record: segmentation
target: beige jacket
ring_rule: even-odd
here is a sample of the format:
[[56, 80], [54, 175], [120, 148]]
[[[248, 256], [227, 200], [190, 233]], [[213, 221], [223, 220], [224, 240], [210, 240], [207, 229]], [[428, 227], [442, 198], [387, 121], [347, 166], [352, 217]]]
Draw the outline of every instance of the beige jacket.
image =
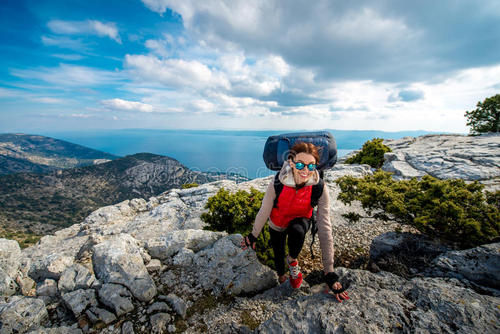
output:
[[[318, 201], [317, 221], [318, 233], [322, 255], [322, 261], [325, 273], [333, 272], [334, 254], [333, 239], [329, 208], [330, 208], [329, 192], [326, 183], [325, 183], [322, 195]], [[267, 189], [260, 209], [256, 217], [253, 227], [252, 234], [257, 238], [267, 221], [271, 229], [278, 231], [283, 231], [283, 229], [273, 224], [269, 217], [271, 213], [276, 195], [274, 188], [274, 179], [270, 183]], [[279, 175], [279, 179], [284, 185], [295, 188], [296, 186], [293, 176], [293, 172], [291, 166], [285, 161]], [[313, 177], [310, 178], [306, 184], [307, 186], [319, 183], [319, 173], [315, 170]]]

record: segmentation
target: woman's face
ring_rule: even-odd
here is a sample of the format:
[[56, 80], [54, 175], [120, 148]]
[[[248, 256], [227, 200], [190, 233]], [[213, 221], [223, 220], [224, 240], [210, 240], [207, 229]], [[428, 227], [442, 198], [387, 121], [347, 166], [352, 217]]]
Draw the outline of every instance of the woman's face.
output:
[[[290, 164], [292, 168], [295, 181], [296, 184], [303, 184], [307, 182], [312, 175], [313, 175], [314, 171], [310, 171], [307, 166], [310, 164], [315, 164], [317, 163], [315, 159], [311, 154], [305, 153], [298, 153], [295, 158], [291, 160]], [[306, 164], [304, 168], [300, 170], [297, 169], [295, 164], [299, 162]]]

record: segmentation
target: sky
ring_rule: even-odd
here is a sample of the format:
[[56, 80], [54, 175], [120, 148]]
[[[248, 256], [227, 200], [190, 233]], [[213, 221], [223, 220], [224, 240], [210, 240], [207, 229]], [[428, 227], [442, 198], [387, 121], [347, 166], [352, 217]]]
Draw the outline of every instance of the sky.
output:
[[379, 130], [389, 131], [418, 130], [467, 133], [465, 111], [475, 109], [477, 103], [500, 92], [500, 2], [496, 0], [471, 1], [449, 0], [432, 1], [368, 0], [349, 1], [331, 0], [302, 1], [298, 0], [107, 0], [3, 0], [0, 15], [0, 132], [72, 131], [133, 128], [158, 129], [304, 129]]

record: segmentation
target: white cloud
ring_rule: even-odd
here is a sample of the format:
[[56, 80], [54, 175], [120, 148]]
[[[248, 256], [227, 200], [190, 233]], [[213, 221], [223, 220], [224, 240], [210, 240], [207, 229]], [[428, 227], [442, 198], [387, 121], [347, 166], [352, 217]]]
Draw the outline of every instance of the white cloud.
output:
[[172, 35], [168, 34], [164, 34], [163, 38], [158, 40], [152, 39], [146, 41], [144, 45], [154, 53], [154, 54], [165, 58], [171, 56], [177, 48], [180, 43], [178, 39], [177, 41]]
[[104, 23], [96, 20], [76, 21], [72, 21], [52, 20], [47, 23], [50, 30], [56, 34], [71, 35], [91, 34], [96, 35], [102, 37], [108, 37], [112, 39], [121, 44], [121, 39], [119, 35], [118, 30], [115, 23]]
[[154, 109], [152, 105], [139, 102], [129, 101], [117, 98], [113, 99], [100, 101], [102, 104], [107, 107], [114, 110], [125, 111], [134, 111], [145, 112], [150, 113], [148, 112], [153, 112]]
[[18, 90], [5, 88], [0, 87], [0, 98], [11, 98], [18, 97], [22, 95], [22, 92]]
[[81, 66], [77, 66], [65, 64], [61, 64], [59, 67], [47, 68], [46, 67], [35, 69], [12, 69], [11, 74], [20, 78], [28, 80], [41, 80], [54, 85], [60, 86], [63, 88], [68, 86], [72, 87], [79, 86], [100, 86], [119, 82], [123, 77], [118, 73]]
[[80, 118], [84, 119], [91, 118], [94, 116], [92, 115], [80, 113], [74, 113], [69, 115], [71, 116], [69, 117], [76, 118]]
[[61, 48], [70, 49], [76, 51], [84, 52], [88, 51], [88, 48], [81, 40], [77, 40], [62, 36], [42, 36], [41, 39], [42, 43], [46, 46], [55, 46]]
[[74, 54], [54, 54], [51, 56], [58, 58], [71, 61], [76, 61], [80, 60], [84, 58], [82, 55]]
[[32, 99], [33, 101], [48, 104], [62, 104], [67, 102], [64, 99], [48, 97], [33, 97]]
[[168, 87], [180, 89], [191, 88], [218, 88], [229, 89], [229, 83], [225, 76], [215, 70], [213, 70], [198, 61], [188, 61], [180, 59], [168, 59], [162, 60], [153, 56], [135, 55], [126, 55], [125, 60], [125, 64], [131, 73], [134, 79], [143, 82], [160, 84]]
[[[142, 0], [146, 7], [161, 14], [170, 9], [180, 14], [187, 32], [212, 47], [242, 50], [252, 56], [269, 54], [278, 55], [287, 63], [297, 68], [315, 70], [319, 79], [338, 79], [407, 82], [429, 80], [442, 73], [448, 74], [471, 67], [480, 67], [498, 63], [500, 48], [498, 41], [500, 28], [500, 8], [495, 0], [486, 0], [480, 7], [468, 1], [458, 2], [450, 0], [438, 2], [420, 1], [407, 4], [397, 0], [379, 1], [360, 0], [353, 4], [340, 1], [320, 0], [309, 2], [298, 0], [281, 1], [277, 0], [208, 0], [204, 1], [184, 0]], [[474, 50], [480, 57], [470, 56], [470, 50]], [[491, 32], [484, 38], [476, 38], [485, 35], [485, 31]]]

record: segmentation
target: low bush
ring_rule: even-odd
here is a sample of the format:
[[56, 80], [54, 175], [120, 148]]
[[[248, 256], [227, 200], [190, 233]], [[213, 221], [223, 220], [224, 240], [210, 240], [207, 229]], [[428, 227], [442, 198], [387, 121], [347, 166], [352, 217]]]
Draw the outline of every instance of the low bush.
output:
[[416, 179], [397, 181], [393, 180], [390, 173], [379, 170], [372, 175], [361, 178], [345, 176], [336, 181], [342, 190], [338, 197], [343, 203], [348, 204], [355, 200], [359, 200], [367, 212], [374, 217], [386, 220], [392, 219], [404, 224], [409, 224], [431, 237], [437, 237], [444, 241], [452, 242], [460, 248], [472, 247], [490, 242], [500, 235], [500, 192], [483, 194], [484, 186], [477, 182], [468, 184], [459, 179], [447, 180], [442, 180], [429, 176], [424, 176], [420, 181]]
[[383, 139], [379, 138], [375, 138], [370, 141], [365, 142], [362, 147], [361, 151], [354, 156], [347, 159], [345, 162], [349, 164], [367, 164], [374, 168], [381, 168], [384, 162], [384, 153], [391, 152], [391, 149], [382, 143]]
[[196, 183], [184, 183], [186, 184], [182, 184], [181, 187], [183, 189], [187, 189], [197, 187], [200, 185]]
[[[261, 206], [264, 193], [259, 191], [252, 187], [249, 192], [242, 190], [232, 193], [222, 187], [216, 195], [209, 198], [205, 207], [209, 211], [202, 214], [201, 218], [207, 225], [204, 229], [214, 231], [225, 231], [231, 234], [238, 233], [244, 236], [251, 232], [255, 218]], [[272, 249], [269, 245], [270, 235], [267, 223], [259, 236], [256, 246], [256, 251], [260, 262], [274, 269], [273, 253]]]

